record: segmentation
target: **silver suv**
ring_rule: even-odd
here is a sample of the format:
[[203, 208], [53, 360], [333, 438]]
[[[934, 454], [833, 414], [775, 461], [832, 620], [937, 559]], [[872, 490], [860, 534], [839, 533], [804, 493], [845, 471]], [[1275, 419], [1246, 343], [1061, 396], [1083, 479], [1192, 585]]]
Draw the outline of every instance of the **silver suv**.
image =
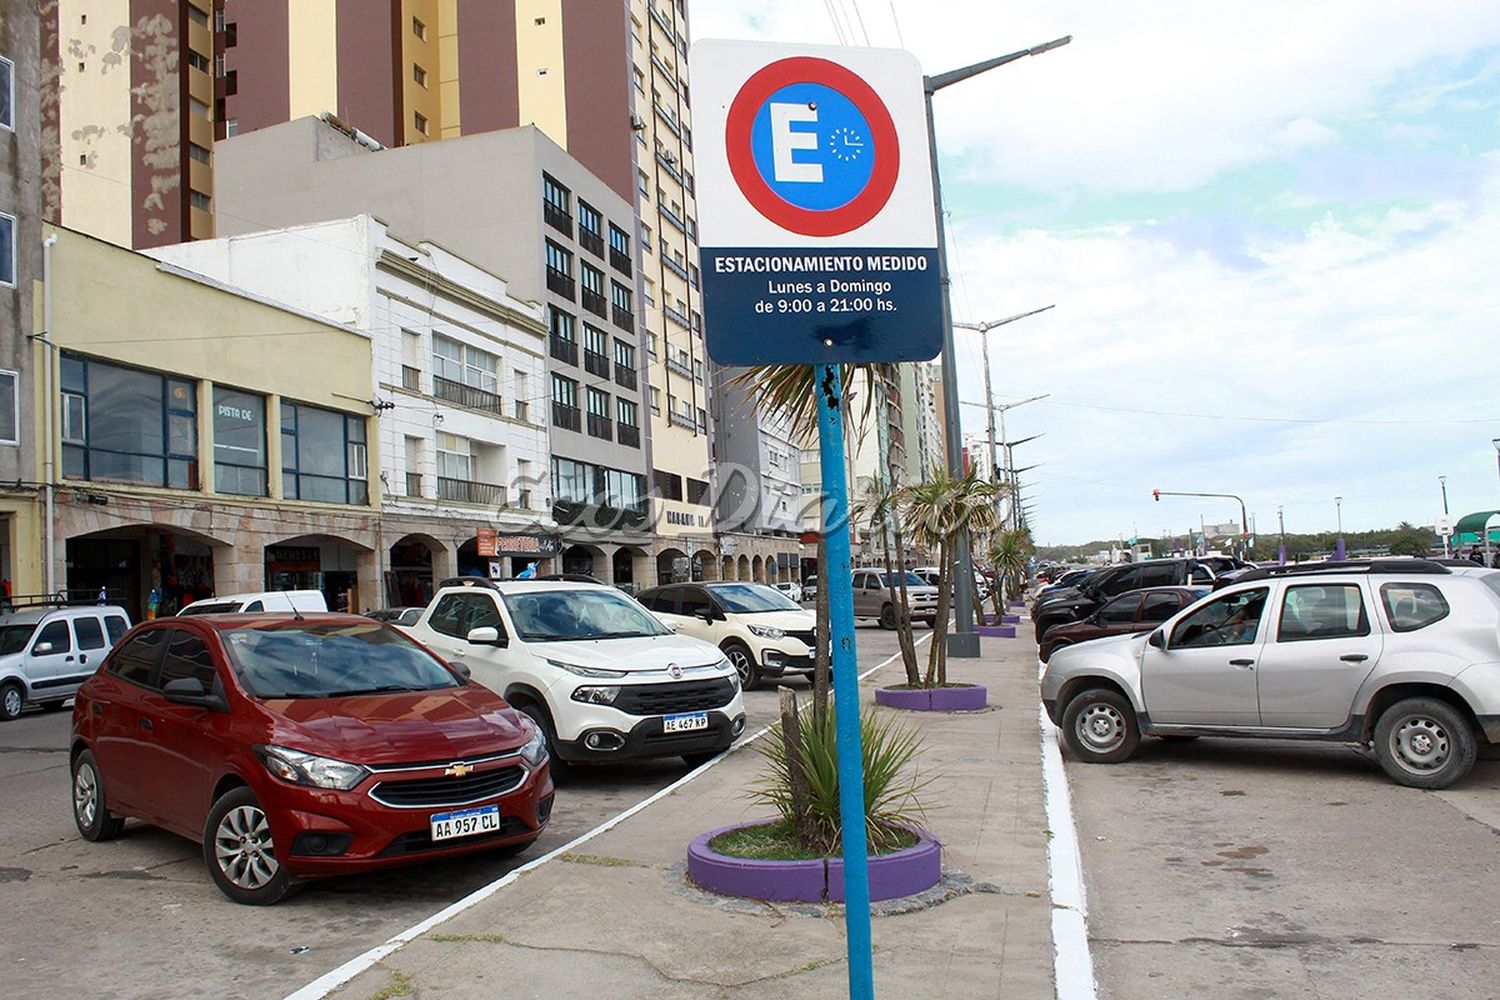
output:
[[22, 608], [0, 615], [0, 722], [16, 719], [27, 703], [38, 703], [46, 710], [57, 710], [95, 670], [108, 651], [130, 627], [129, 616], [118, 606], [39, 607]]
[[1087, 763], [1116, 763], [1132, 757], [1142, 735], [1176, 738], [1227, 736], [1339, 741], [1370, 747], [1391, 779], [1416, 788], [1445, 788], [1469, 773], [1481, 744], [1500, 745], [1500, 571], [1450, 568], [1424, 559], [1394, 559], [1256, 569], [1180, 612], [1150, 634], [1099, 639], [1054, 652], [1041, 681], [1042, 701], [1073, 754]]
[[[857, 569], [852, 572], [854, 618], [876, 618], [884, 630], [896, 629], [897, 617], [884, 571], [875, 569]], [[911, 619], [924, 621], [930, 628], [935, 624], [939, 589], [909, 570], [905, 576], [907, 598]], [[901, 589], [897, 580], [896, 595], [900, 599]]]

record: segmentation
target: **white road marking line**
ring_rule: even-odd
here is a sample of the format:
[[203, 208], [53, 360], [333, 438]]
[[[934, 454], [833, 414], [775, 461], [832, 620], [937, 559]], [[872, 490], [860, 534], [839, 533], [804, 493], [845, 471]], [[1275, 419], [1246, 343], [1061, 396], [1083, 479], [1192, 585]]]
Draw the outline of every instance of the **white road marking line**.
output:
[[[729, 755], [752, 743], [774, 727], [772, 723], [743, 738], [713, 759], [571, 841], [509, 872], [375, 947], [359, 955], [288, 995], [284, 1000], [319, 1000], [429, 930], [471, 908], [517, 880], [521, 876], [588, 842], [702, 775]], [[891, 663], [901, 655], [899, 651], [858, 676], [862, 680]], [[917, 639], [918, 644], [932, 638], [930, 633]]]
[[1097, 988], [1088, 941], [1086, 901], [1081, 859], [1067, 781], [1058, 743], [1058, 731], [1046, 714], [1045, 707], [1039, 707], [1046, 819], [1051, 835], [1048, 841], [1049, 879], [1051, 898], [1056, 1000], [1096, 1000]]

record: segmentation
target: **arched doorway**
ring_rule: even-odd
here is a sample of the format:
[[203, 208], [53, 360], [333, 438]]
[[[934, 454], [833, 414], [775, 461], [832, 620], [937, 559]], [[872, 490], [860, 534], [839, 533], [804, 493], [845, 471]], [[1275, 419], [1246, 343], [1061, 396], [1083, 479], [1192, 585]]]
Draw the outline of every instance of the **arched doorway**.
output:
[[735, 561], [733, 556], [725, 555], [722, 560], [721, 580], [735, 580]]
[[751, 572], [751, 562], [749, 556], [741, 554], [738, 558], [738, 565], [736, 579], [740, 581], [749, 581], [752, 579]]
[[704, 549], [694, 553], [693, 558], [694, 580], [713, 581], [719, 579], [719, 561], [712, 551]]
[[562, 550], [561, 557], [561, 572], [568, 574], [578, 574], [590, 576], [603, 581], [606, 577], [608, 563], [601, 550], [593, 546], [581, 544], [574, 544]]
[[356, 610], [383, 602], [383, 594], [360, 594], [358, 583], [359, 562], [371, 552], [364, 546], [332, 535], [302, 535], [264, 546], [265, 586], [267, 590], [320, 590], [330, 610]]
[[644, 550], [634, 546], [622, 546], [612, 555], [612, 565], [613, 569], [611, 581], [614, 585], [628, 593], [634, 594], [650, 585], [649, 578], [637, 578], [637, 567], [644, 563], [648, 563], [648, 555]]
[[766, 575], [766, 582], [773, 585], [777, 582], [779, 575], [779, 570], [775, 556], [767, 558], [765, 565]]
[[669, 548], [660, 552], [657, 557], [657, 584], [663, 584], [687, 581], [691, 576], [691, 564], [685, 552], [675, 548]]
[[65, 586], [71, 598], [95, 599], [102, 590], [107, 601], [124, 607], [134, 621], [172, 615], [190, 602], [215, 595], [214, 549], [228, 544], [197, 532], [164, 525], [153, 524], [116, 527], [65, 539]]
[[765, 582], [764, 562], [761, 556], [757, 555], [752, 559], [752, 574], [751, 578], [754, 582], [761, 583]]
[[425, 606], [431, 599], [435, 587], [434, 570], [434, 556], [441, 548], [441, 543], [427, 535], [413, 534], [404, 537], [389, 548], [390, 577], [387, 582], [387, 589], [393, 591], [385, 596], [388, 601], [395, 601], [394, 606]]

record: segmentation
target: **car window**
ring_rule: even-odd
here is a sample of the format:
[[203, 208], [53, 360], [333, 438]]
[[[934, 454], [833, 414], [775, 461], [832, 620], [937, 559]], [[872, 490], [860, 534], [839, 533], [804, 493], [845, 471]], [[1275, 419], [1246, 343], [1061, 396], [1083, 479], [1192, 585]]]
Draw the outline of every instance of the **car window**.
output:
[[[72, 647], [70, 633], [66, 620], [60, 619], [48, 623], [41, 628], [32, 647], [32, 655], [52, 655], [65, 653], [70, 651]], [[44, 653], [39, 653], [38, 646], [51, 643], [51, 649]]]
[[1212, 584], [1216, 578], [1210, 567], [1201, 564], [1193, 567], [1189, 576], [1188, 582], [1198, 584]]
[[0, 655], [8, 655], [20, 652], [25, 649], [29, 640], [36, 630], [36, 623], [24, 623], [26, 624], [7, 625], [0, 629]]
[[506, 634], [495, 599], [488, 594], [472, 593], [460, 596], [467, 598], [462, 625], [461, 637], [467, 637], [468, 633], [476, 628], [489, 627], [496, 628], [501, 635]]
[[129, 622], [121, 615], [108, 615], [105, 619], [105, 625], [111, 645], [118, 643], [120, 639], [129, 629]]
[[435, 658], [398, 631], [379, 622], [322, 622], [310, 617], [300, 622], [270, 620], [275, 623], [221, 632], [230, 665], [243, 686], [255, 697], [266, 699], [333, 697], [456, 688], [461, 682]]
[[1153, 564], [1149, 563], [1141, 567], [1137, 586], [1141, 588], [1174, 585], [1177, 581], [1178, 566], [1174, 564]]
[[260, 600], [248, 602], [242, 610], [246, 613], [264, 612], [265, 608], [264, 603]]
[[1183, 597], [1173, 593], [1146, 594], [1139, 612], [1138, 620], [1150, 623], [1156, 623], [1164, 621], [1185, 606]]
[[89, 616], [73, 619], [73, 626], [77, 641], [79, 650], [91, 650], [106, 647], [106, 642], [102, 626], [97, 618]]
[[1138, 588], [1139, 570], [1135, 568], [1130, 568], [1115, 574], [1100, 584], [1098, 590], [1103, 596], [1110, 597]]
[[1135, 620], [1137, 608], [1140, 602], [1140, 595], [1129, 594], [1115, 599], [1104, 606], [1099, 613], [1099, 619], [1102, 624], [1113, 624], [1130, 622]]
[[612, 589], [578, 589], [506, 593], [503, 598], [519, 639], [535, 642], [583, 639], [607, 639], [670, 635], [670, 630], [633, 600]]
[[171, 681], [184, 678], [197, 678], [206, 690], [212, 690], [216, 674], [216, 670], [211, 653], [201, 638], [194, 634], [183, 630], [173, 630], [162, 662], [157, 686], [163, 688]]
[[699, 589], [692, 588], [680, 590], [680, 601], [678, 614], [690, 617], [712, 608], [712, 604], [707, 594]]
[[133, 683], [149, 686], [152, 682], [158, 662], [166, 644], [169, 630], [159, 628], [139, 633], [118, 647], [110, 659], [109, 671]]
[[720, 584], [713, 588], [713, 597], [727, 612], [748, 614], [786, 611], [800, 611], [801, 607], [780, 591], [763, 585], [751, 583]]
[[401, 625], [408, 626], [416, 624], [420, 617], [423, 610], [422, 608], [410, 608], [405, 611], [396, 619], [396, 623]]
[[1279, 620], [1277, 638], [1279, 642], [1361, 636], [1370, 634], [1370, 625], [1365, 611], [1359, 586], [1355, 584], [1290, 585], [1285, 593]]
[[1257, 640], [1259, 626], [1268, 597], [1268, 588], [1256, 588], [1226, 595], [1203, 605], [1181, 620], [1174, 629], [1169, 645], [1171, 649], [1252, 644]]
[[462, 620], [466, 609], [465, 594], [446, 594], [438, 599], [428, 620], [428, 624], [433, 630], [446, 635], [457, 637], [467, 635], [462, 629]]
[[190, 606], [180, 611], [177, 616], [192, 616], [212, 614], [233, 613], [240, 610], [237, 601], [213, 601]]
[[1440, 590], [1433, 585], [1416, 583], [1389, 583], [1381, 586], [1381, 596], [1388, 621], [1395, 632], [1413, 631], [1434, 623], [1446, 617], [1449, 612], [1449, 607]]

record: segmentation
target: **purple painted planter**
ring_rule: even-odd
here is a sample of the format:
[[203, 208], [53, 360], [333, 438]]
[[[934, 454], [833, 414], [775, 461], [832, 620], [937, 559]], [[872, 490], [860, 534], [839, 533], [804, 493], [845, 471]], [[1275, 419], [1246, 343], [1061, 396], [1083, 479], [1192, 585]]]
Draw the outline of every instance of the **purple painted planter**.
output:
[[975, 628], [976, 633], [982, 636], [1005, 638], [1016, 638], [1016, 631], [1014, 625], [982, 625]]
[[[774, 901], [800, 901], [809, 902], [844, 902], [843, 860], [839, 857], [801, 861], [773, 861], [736, 858], [719, 854], [708, 847], [709, 841], [726, 832], [770, 822], [761, 820], [718, 829], [695, 838], [688, 848], [688, 872], [693, 881], [707, 890], [727, 895]], [[869, 858], [870, 900], [877, 901], [912, 895], [933, 887], [941, 877], [941, 845], [925, 832], [917, 829], [918, 843], [902, 851]]]
[[914, 711], [970, 711], [984, 708], [987, 703], [987, 689], [981, 685], [970, 685], [961, 687], [903, 690], [879, 687], [876, 691], [876, 703], [891, 708]]
[[1020, 599], [1014, 599], [1010, 602], [1010, 606], [1014, 608], [1021, 608], [1025, 606], [1024, 600]]
[[1006, 614], [1001, 616], [1000, 620], [1000, 624], [1005, 625], [1015, 625], [1020, 623], [1021, 616], [1017, 614]]

